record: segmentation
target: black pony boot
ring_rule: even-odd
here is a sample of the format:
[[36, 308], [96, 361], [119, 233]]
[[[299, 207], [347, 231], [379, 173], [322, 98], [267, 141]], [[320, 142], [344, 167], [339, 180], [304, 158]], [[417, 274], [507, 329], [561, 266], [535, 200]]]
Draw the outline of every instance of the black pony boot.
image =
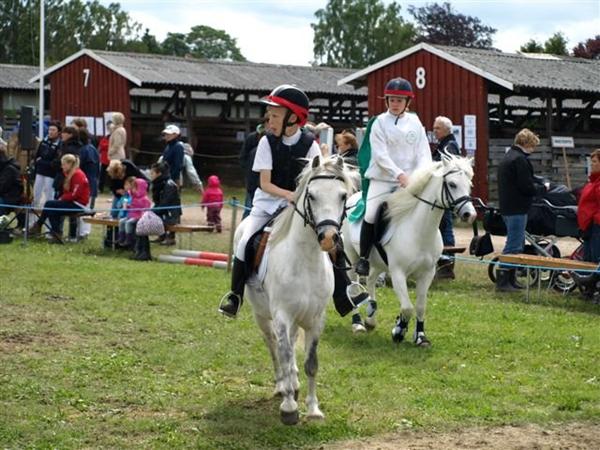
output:
[[243, 302], [243, 296], [245, 287], [246, 275], [246, 271], [245, 262], [238, 259], [239, 258], [234, 258], [232, 272], [231, 291], [222, 300], [220, 305], [218, 311], [224, 315], [231, 318], [236, 318], [239, 310]]
[[355, 271], [359, 276], [369, 276], [370, 266], [368, 258], [370, 254], [373, 245], [375, 228], [374, 224], [363, 221], [360, 236], [360, 258], [356, 264]]

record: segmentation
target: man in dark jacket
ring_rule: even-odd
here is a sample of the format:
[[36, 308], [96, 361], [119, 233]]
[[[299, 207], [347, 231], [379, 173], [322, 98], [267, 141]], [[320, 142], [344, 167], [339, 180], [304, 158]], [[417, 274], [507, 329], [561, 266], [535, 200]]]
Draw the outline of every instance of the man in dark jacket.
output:
[[[533, 168], [528, 158], [540, 142], [538, 137], [528, 129], [522, 129], [515, 137], [514, 144], [506, 153], [498, 168], [498, 187], [500, 212], [507, 227], [507, 237], [505, 246], [502, 254], [515, 254], [523, 252], [528, 212], [534, 197], [545, 192], [546, 186], [535, 183]], [[515, 269], [500, 268], [497, 272], [496, 291], [509, 292], [518, 290], [515, 277]]]
[[167, 144], [162, 154], [162, 161], [167, 163], [170, 169], [170, 178], [179, 186], [184, 157], [184, 148], [183, 143], [179, 140], [180, 134], [180, 128], [174, 125], [169, 125], [161, 132]]
[[[179, 224], [182, 213], [180, 196], [178, 187], [170, 177], [170, 170], [168, 164], [164, 162], [152, 164], [150, 174], [152, 181], [152, 199], [154, 203], [153, 212], [161, 217], [165, 226]], [[175, 232], [168, 232], [158, 238], [155, 242], [159, 242], [163, 245], [175, 245]]]
[[37, 207], [42, 207], [45, 201], [54, 199], [54, 193], [53, 182], [59, 170], [59, 164], [56, 163], [60, 157], [61, 151], [61, 143], [60, 134], [62, 127], [59, 122], [53, 121], [49, 123], [47, 135], [39, 145], [35, 157], [34, 165], [35, 167], [35, 175], [33, 201], [33, 205]]
[[[436, 149], [432, 155], [433, 161], [441, 161], [443, 155], [448, 155], [461, 156], [460, 149], [452, 130], [453, 125], [451, 120], [447, 117], [439, 116], [434, 121], [433, 128], [433, 132], [438, 142]], [[448, 210], [443, 213], [439, 228], [441, 233], [444, 247], [455, 247], [455, 239], [453, 231], [453, 215], [452, 211]], [[437, 278], [455, 279], [454, 268], [454, 260], [443, 255], [438, 264], [438, 269], [436, 275]]]

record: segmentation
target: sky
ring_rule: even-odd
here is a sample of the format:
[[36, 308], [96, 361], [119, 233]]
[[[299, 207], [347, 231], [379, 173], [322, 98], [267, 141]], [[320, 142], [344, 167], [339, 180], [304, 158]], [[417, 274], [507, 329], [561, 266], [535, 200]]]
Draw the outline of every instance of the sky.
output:
[[[328, 4], [326, 0], [141, 0], [121, 0], [121, 9], [127, 11], [133, 19], [141, 24], [162, 41], [168, 32], [187, 33], [193, 25], [205, 25], [224, 30], [235, 39], [242, 53], [249, 61], [279, 64], [308, 65], [313, 59], [313, 33], [310, 24], [315, 21], [314, 12]], [[559, 30], [568, 38], [568, 48], [572, 49], [576, 44], [600, 33], [600, 0], [551, 0], [547, 1], [525, 0], [457, 0], [450, 2], [455, 11], [478, 18], [485, 24], [497, 29], [494, 38], [494, 46], [505, 52], [515, 52], [523, 44], [532, 38], [542, 42]], [[418, 0], [414, 1], [396, 1], [402, 6], [401, 15], [407, 20], [412, 19], [407, 10], [408, 5], [422, 6], [429, 2]], [[101, 0], [105, 5], [116, 0]]]

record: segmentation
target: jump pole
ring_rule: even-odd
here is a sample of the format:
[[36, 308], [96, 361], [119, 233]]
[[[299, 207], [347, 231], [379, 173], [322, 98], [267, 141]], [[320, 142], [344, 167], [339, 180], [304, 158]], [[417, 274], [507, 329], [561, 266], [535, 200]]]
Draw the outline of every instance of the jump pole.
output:
[[183, 250], [177, 249], [172, 251], [172, 256], [201, 259], [206, 259], [225, 262], [229, 259], [227, 254], [214, 252], [201, 251]]
[[[234, 249], [233, 250], [234, 244], [234, 237], [236, 228], [237, 220], [237, 216], [238, 202], [236, 197], [233, 197], [231, 202], [233, 208], [231, 225], [230, 230], [229, 251], [229, 255], [233, 255]], [[232, 262], [231, 258], [228, 258], [226, 267], [226, 271], [229, 272], [231, 271], [231, 266]]]
[[227, 265], [227, 261], [221, 261], [208, 259], [196, 258], [191, 258], [179, 256], [167, 255], [159, 255], [157, 259], [161, 262], [165, 262], [178, 264], [193, 265], [216, 268], [219, 269], [226, 269]]

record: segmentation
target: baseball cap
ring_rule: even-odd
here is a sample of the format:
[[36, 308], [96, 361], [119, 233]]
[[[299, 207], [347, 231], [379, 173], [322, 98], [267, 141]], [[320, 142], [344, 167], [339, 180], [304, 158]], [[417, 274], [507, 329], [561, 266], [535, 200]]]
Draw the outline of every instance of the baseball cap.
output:
[[163, 129], [162, 134], [180, 134], [180, 128], [175, 125], [170, 125], [166, 126], [164, 130]]

